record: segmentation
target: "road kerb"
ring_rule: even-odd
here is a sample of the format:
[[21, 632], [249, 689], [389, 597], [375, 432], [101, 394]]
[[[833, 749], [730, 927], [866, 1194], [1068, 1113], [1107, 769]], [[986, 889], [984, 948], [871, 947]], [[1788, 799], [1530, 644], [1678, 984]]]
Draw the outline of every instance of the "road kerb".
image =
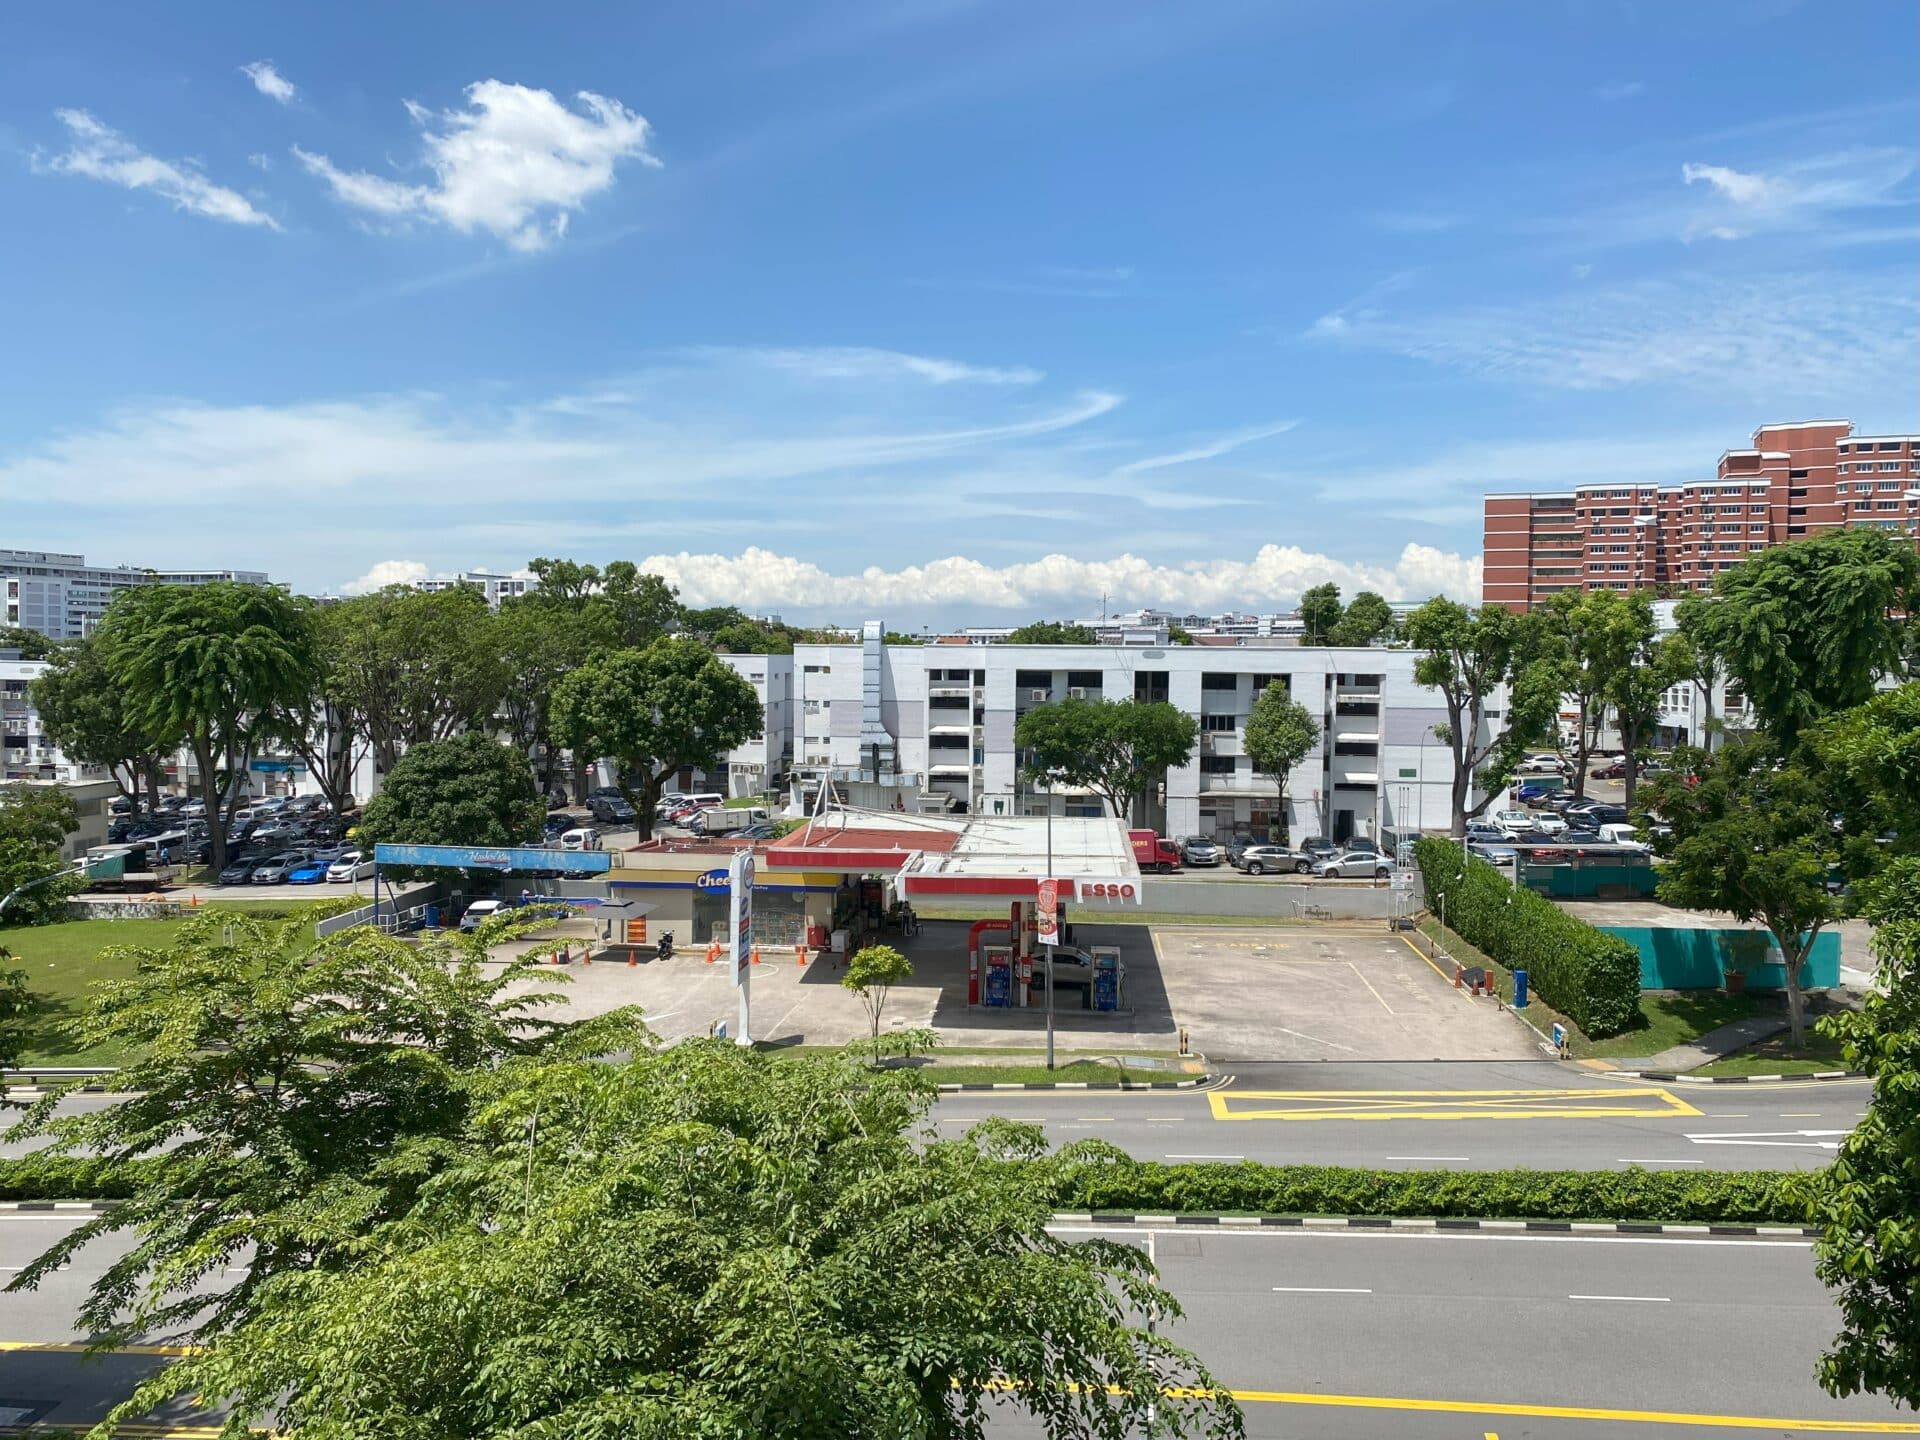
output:
[[1653, 1235], [1796, 1239], [1816, 1238], [1821, 1232], [1815, 1227], [1767, 1226], [1724, 1224], [1627, 1222], [1585, 1222], [1557, 1220], [1487, 1219], [1456, 1217], [1309, 1216], [1188, 1213], [1168, 1215], [1093, 1211], [1056, 1213], [1053, 1224], [1101, 1227], [1275, 1227], [1322, 1229], [1417, 1231], [1485, 1231], [1511, 1233]]

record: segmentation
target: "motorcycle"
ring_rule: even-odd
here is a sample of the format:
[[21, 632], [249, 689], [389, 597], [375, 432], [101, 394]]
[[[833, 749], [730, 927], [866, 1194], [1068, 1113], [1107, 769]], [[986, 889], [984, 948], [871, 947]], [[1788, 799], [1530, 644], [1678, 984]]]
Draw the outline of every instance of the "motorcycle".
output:
[[672, 958], [674, 950], [674, 938], [671, 931], [661, 933], [656, 945], [656, 959], [664, 961]]

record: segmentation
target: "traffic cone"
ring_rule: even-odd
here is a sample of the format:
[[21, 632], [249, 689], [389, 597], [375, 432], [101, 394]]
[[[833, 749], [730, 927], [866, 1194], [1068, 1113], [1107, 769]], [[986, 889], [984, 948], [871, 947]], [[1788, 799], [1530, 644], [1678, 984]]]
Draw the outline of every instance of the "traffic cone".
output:
[[759, 946], [757, 944], [752, 947], [751, 954], [751, 965], [758, 965], [761, 963]]
[[1456, 970], [1453, 983], [1455, 988], [1463, 988], [1463, 967], [1456, 961]]
[[631, 968], [637, 966], [637, 952], [630, 947], [628, 951], [628, 957], [626, 964]]
[[804, 967], [806, 960], [806, 946], [798, 944], [795, 947], [796, 961], [796, 965], [800, 967]]
[[590, 946], [583, 949], [582, 963], [584, 967], [592, 964]]

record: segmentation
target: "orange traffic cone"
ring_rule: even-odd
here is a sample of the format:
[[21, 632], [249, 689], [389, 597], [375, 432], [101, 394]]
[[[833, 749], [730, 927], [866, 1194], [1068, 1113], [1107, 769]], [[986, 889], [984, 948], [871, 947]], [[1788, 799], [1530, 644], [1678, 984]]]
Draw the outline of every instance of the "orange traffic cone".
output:
[[806, 960], [806, 946], [798, 944], [795, 946], [796, 962], [797, 966], [804, 967]]
[[761, 964], [760, 951], [757, 944], [752, 947], [751, 954], [751, 964], [757, 965]]
[[637, 966], [637, 951], [629, 946], [627, 964], [630, 968]]
[[583, 966], [592, 965], [590, 947], [583, 948], [582, 962]]

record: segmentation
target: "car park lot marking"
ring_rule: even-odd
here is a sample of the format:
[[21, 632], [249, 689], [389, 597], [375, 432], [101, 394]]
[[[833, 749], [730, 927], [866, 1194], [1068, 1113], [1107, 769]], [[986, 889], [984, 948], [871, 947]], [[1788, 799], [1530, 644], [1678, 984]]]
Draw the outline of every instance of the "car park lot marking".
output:
[[1666, 1090], [1654, 1089], [1527, 1090], [1235, 1091], [1209, 1093], [1208, 1100], [1216, 1120], [1355, 1121], [1505, 1119], [1657, 1118], [1698, 1116], [1700, 1112]]

